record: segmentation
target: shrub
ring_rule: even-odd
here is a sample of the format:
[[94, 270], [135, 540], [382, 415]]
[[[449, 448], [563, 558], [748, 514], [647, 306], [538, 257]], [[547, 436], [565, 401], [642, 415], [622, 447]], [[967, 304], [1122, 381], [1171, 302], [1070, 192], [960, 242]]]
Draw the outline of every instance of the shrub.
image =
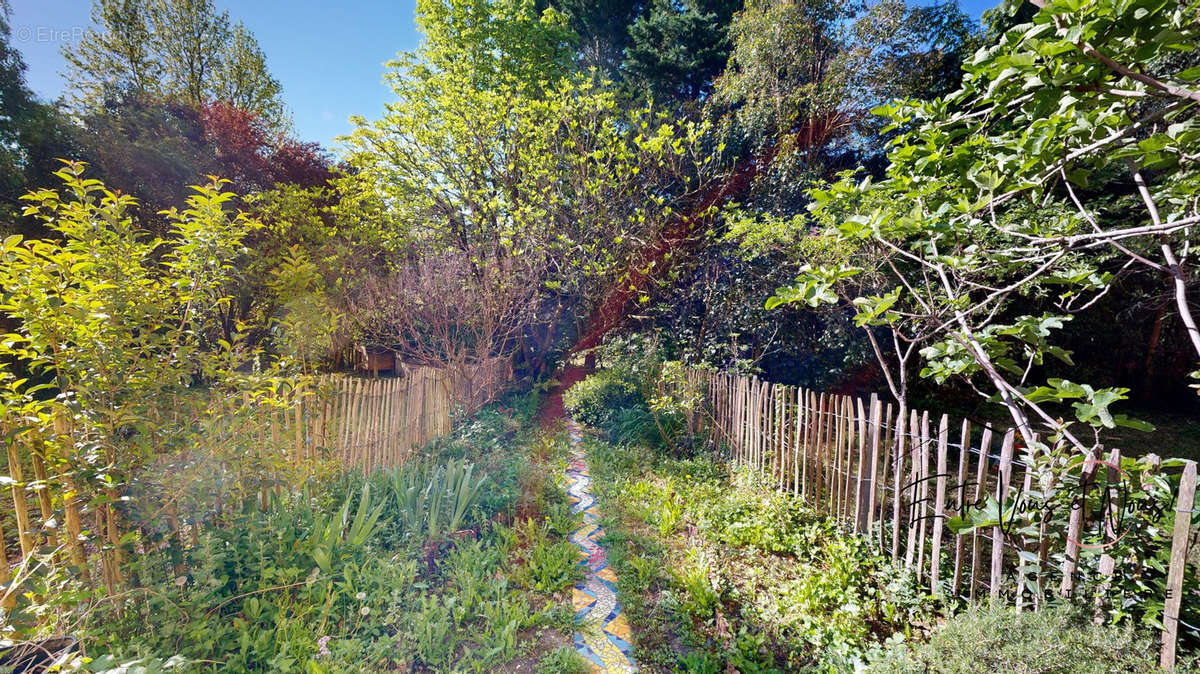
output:
[[615, 411], [646, 405], [637, 385], [631, 377], [617, 370], [602, 370], [591, 375], [576, 384], [563, 395], [564, 407], [573, 418], [582, 423], [600, 428], [606, 428], [613, 417]]
[[1152, 637], [1136, 632], [1128, 626], [1094, 625], [1089, 615], [1069, 606], [1047, 607], [1039, 612], [1019, 612], [1010, 608], [975, 608], [953, 618], [933, 634], [929, 641], [910, 649], [898, 643], [871, 663], [870, 672], [970, 672], [985, 671], [1063, 673], [1157, 672], [1157, 645]]
[[611, 411], [610, 418], [603, 428], [608, 434], [611, 441], [618, 444], [641, 444], [652, 447], [661, 442], [661, 436], [656, 425], [652, 412], [646, 407], [641, 405]]

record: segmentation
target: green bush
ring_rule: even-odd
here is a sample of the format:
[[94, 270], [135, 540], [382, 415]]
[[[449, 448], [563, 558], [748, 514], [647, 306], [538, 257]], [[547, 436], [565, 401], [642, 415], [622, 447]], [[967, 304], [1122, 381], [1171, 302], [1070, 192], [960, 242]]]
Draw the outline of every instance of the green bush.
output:
[[965, 672], [1064, 673], [1157, 672], [1158, 643], [1151, 635], [1139, 633], [1127, 626], [1095, 625], [1088, 614], [1068, 606], [1046, 608], [1037, 612], [1019, 612], [1010, 608], [976, 608], [954, 617], [934, 633], [929, 640], [910, 649], [901, 643], [894, 643], [891, 649], [873, 659], [869, 672], [931, 672], [950, 673]]
[[649, 408], [643, 405], [612, 410], [607, 422], [602, 428], [607, 431], [612, 442], [618, 444], [640, 444], [653, 447], [662, 442], [661, 435], [655, 422], [655, 418]]
[[626, 409], [645, 406], [645, 401], [635, 381], [629, 376], [617, 370], [601, 370], [578, 382], [565, 393], [563, 398], [565, 410], [575, 419], [584, 424], [606, 429], [616, 411]]

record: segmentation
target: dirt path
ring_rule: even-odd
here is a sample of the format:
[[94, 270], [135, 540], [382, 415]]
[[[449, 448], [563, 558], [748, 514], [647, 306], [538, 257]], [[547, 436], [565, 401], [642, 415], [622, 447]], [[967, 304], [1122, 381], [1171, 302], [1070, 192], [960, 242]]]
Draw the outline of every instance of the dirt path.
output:
[[551, 429], [567, 418], [563, 405], [563, 393], [573, 385], [586, 377], [589, 371], [582, 366], [570, 366], [557, 374], [555, 379], [560, 383], [548, 392], [541, 405], [538, 416], [538, 421], [542, 428]]
[[580, 445], [581, 431], [576, 423], [568, 420], [567, 425], [572, 444], [571, 460], [567, 470], [568, 490], [572, 513], [582, 513], [582, 526], [570, 535], [570, 540], [579, 547], [584, 557], [579, 564], [584, 567], [585, 579], [572, 590], [578, 628], [574, 638], [575, 649], [592, 663], [594, 672], [636, 672], [637, 667], [632, 655], [630, 629], [617, 596], [616, 576], [607, 563], [607, 552], [598, 542], [604, 532], [598, 523], [599, 515], [591, 489], [591, 478], [585, 455]]

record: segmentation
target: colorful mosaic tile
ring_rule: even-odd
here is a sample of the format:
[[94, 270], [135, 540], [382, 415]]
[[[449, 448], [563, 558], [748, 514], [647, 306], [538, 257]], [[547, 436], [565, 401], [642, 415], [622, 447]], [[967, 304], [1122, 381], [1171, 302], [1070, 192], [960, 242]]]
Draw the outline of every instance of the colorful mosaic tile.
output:
[[578, 446], [581, 435], [577, 425], [568, 423], [573, 446], [572, 459], [567, 469], [568, 491], [573, 513], [582, 513], [582, 525], [569, 537], [582, 553], [580, 565], [584, 567], [585, 579], [573, 589], [573, 600], [578, 628], [574, 641], [575, 648], [592, 663], [594, 672], [636, 672], [638, 668], [633, 658], [630, 630], [616, 595], [616, 576], [607, 563], [607, 552], [597, 541], [603, 536], [603, 529], [598, 525], [599, 515], [590, 489], [591, 479], [585, 458]]

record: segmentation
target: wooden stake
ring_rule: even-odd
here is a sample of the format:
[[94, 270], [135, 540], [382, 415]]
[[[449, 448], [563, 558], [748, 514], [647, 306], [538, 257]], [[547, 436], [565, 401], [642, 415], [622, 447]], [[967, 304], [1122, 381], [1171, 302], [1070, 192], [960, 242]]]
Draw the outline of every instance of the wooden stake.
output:
[[1197, 464], [1193, 461], [1186, 461], [1182, 475], [1175, 505], [1175, 514], [1163, 617], [1162, 649], [1160, 655], [1160, 665], [1163, 669], [1170, 670], [1175, 666], [1180, 610], [1183, 591], [1183, 581], [1186, 567], [1190, 528], [1195, 500], [1197, 477]]
[[[1002, 446], [996, 497], [1001, 513], [1005, 512], [1004, 507], [1010, 486], [1012, 467], [1012, 459], [1014, 448], [1014, 431], [1010, 428], [1005, 435]], [[1003, 558], [1004, 536], [1001, 526], [995, 526], [993, 532], [990, 586], [989, 590], [991, 599], [996, 600], [1000, 595], [1000, 585], [1003, 567]]]

